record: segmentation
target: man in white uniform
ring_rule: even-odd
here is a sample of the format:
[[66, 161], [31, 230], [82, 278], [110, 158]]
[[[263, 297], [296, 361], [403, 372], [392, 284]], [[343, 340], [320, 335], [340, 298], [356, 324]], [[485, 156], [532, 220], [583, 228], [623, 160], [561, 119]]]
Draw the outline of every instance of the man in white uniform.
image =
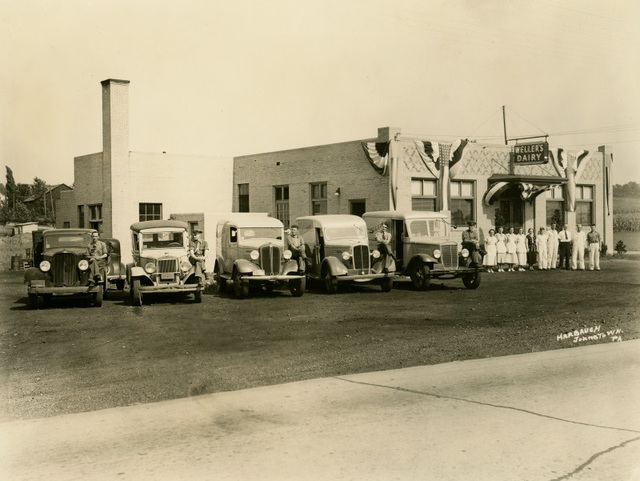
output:
[[577, 223], [577, 231], [572, 240], [572, 263], [571, 267], [573, 271], [577, 269], [585, 271], [584, 253], [586, 245], [586, 233], [582, 229], [582, 225]]
[[558, 233], [556, 229], [556, 224], [552, 222], [551, 227], [547, 233], [547, 269], [556, 269], [558, 249]]
[[600, 246], [601, 242], [600, 235], [595, 229], [595, 225], [591, 225], [591, 231], [587, 235], [587, 240], [589, 247], [589, 260], [590, 270], [600, 270], [599, 260], [600, 254]]

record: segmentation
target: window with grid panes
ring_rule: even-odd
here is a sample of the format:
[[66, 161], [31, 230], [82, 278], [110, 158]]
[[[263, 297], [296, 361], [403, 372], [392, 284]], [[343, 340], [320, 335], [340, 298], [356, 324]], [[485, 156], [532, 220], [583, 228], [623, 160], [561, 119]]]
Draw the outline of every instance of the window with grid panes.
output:
[[451, 201], [450, 205], [451, 213], [451, 222], [455, 225], [463, 225], [470, 221], [475, 221], [475, 185], [473, 181], [452, 181], [450, 186], [451, 188]]
[[162, 203], [139, 203], [139, 221], [158, 220], [162, 219]]
[[312, 215], [316, 215], [327, 214], [327, 183], [315, 183], [311, 185], [311, 199]]
[[436, 211], [437, 207], [437, 181], [432, 179], [425, 179], [413, 178], [411, 182], [412, 206], [412, 210], [417, 211]]
[[249, 183], [243, 184], [238, 184], [238, 212], [250, 212], [249, 193]]
[[576, 223], [584, 225], [589, 225], [593, 224], [593, 208], [594, 190], [593, 186], [585, 185], [578, 185], [576, 188]]
[[548, 227], [554, 222], [558, 228], [564, 224], [564, 203], [562, 187], [558, 186], [552, 188], [546, 192], [546, 223]]
[[281, 221], [284, 225], [285, 229], [290, 227], [289, 204], [289, 185], [285, 186], [274, 186], [275, 210], [275, 217]]

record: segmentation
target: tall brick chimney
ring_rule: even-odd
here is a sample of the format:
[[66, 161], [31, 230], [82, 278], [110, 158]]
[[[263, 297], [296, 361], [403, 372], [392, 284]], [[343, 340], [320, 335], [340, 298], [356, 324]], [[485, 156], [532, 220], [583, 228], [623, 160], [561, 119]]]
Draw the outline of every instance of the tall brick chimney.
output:
[[101, 82], [102, 88], [103, 142], [103, 229], [104, 237], [116, 237], [122, 241], [128, 238], [128, 229], [130, 224], [137, 220], [135, 205], [131, 198], [130, 183], [128, 94], [129, 80], [108, 79]]

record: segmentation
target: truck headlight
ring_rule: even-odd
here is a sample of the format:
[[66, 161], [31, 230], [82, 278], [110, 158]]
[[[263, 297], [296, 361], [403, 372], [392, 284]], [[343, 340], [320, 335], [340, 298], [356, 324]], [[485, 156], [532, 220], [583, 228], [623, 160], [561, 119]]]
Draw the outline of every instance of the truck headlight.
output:
[[89, 264], [87, 260], [83, 259], [84, 260], [79, 261], [78, 266], [79, 269], [83, 271], [87, 270], [89, 268]]
[[435, 249], [433, 253], [434, 258], [438, 259], [439, 258], [441, 257], [441, 251], [439, 249]]
[[345, 251], [342, 254], [342, 259], [346, 261], [347, 261], [351, 258], [351, 254], [349, 252]]
[[250, 253], [250, 258], [255, 261], [259, 259], [259, 252], [256, 250], [252, 250]]
[[288, 249], [284, 251], [283, 255], [286, 260], [287, 260], [291, 259], [292, 255], [292, 252]]
[[376, 248], [375, 250], [373, 250], [372, 254], [371, 254], [373, 258], [377, 259], [379, 258], [381, 254], [380, 253]]
[[182, 261], [180, 265], [180, 269], [184, 272], [186, 272], [192, 268], [191, 263], [187, 261]]
[[460, 253], [462, 257], [466, 258], [467, 257], [469, 256], [469, 251], [465, 248], [463, 248]]
[[47, 272], [50, 270], [51, 266], [49, 262], [50, 261], [43, 260], [39, 265], [40, 270], [44, 271], [42, 272]]
[[145, 264], [144, 269], [148, 274], [151, 274], [155, 272], [156, 270], [156, 266], [154, 262], [149, 262]]

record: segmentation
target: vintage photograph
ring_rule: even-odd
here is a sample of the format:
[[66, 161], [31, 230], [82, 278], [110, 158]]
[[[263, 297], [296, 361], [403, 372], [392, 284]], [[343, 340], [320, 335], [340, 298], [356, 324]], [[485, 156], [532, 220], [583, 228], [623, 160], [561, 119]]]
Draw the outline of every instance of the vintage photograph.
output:
[[0, 435], [0, 479], [8, 481], [59, 480], [317, 480], [640, 481], [640, 156], [640, 4], [631, 0], [513, 0], [186, 1], [0, 0]]

